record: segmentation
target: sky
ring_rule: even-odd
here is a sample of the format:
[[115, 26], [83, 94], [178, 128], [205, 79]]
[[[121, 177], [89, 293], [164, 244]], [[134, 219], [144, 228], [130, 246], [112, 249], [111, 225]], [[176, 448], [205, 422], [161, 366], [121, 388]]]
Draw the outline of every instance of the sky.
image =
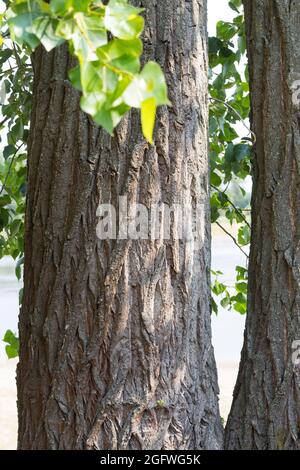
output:
[[227, 21], [231, 21], [236, 14], [228, 5], [228, 0], [208, 0], [208, 31], [210, 36], [215, 35], [216, 23], [220, 20]]

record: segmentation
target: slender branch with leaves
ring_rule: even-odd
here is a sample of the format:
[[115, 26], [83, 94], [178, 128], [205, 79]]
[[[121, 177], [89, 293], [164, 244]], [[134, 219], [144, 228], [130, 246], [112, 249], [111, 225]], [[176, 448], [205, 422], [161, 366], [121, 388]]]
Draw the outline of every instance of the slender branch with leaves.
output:
[[[212, 223], [224, 232], [244, 255], [246, 265], [248, 258], [246, 247], [250, 244], [249, 202], [244, 185], [244, 181], [251, 173], [251, 151], [255, 137], [246, 122], [250, 111], [248, 73], [245, 57], [246, 45], [244, 17], [241, 12], [242, 6], [242, 0], [233, 0], [229, 2], [230, 8], [238, 14], [231, 22], [219, 21], [216, 26], [216, 36], [209, 38], [210, 88], [210, 150], [211, 172], [211, 211]], [[220, 296], [222, 307], [232, 308], [242, 314], [246, 313], [247, 289], [247, 268], [236, 266], [236, 285], [229, 287], [220, 282], [221, 272], [213, 272], [213, 282], [212, 289], [213, 299], [212, 303], [214, 312], [218, 313], [218, 306], [216, 297]], [[236, 126], [244, 127], [248, 134], [241, 139]], [[238, 233], [236, 238], [230, 229], [233, 224], [238, 225]]]

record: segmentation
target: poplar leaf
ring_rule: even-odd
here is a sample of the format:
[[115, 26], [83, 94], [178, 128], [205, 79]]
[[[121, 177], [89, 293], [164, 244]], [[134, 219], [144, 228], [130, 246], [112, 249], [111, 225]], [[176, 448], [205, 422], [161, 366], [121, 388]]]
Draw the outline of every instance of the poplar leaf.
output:
[[143, 133], [148, 142], [151, 144], [153, 143], [153, 132], [155, 123], [156, 109], [156, 103], [155, 98], [148, 98], [148, 99], [142, 102], [141, 111], [141, 115], [142, 127]]

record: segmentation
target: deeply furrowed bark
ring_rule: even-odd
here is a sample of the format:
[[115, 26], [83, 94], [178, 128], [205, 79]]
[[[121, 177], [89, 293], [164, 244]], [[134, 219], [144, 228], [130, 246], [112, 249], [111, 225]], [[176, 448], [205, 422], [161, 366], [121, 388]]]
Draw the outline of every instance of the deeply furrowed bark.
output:
[[249, 272], [248, 314], [239, 374], [234, 393], [234, 400], [226, 431], [226, 447], [230, 449], [300, 449], [300, 370], [294, 359], [295, 347], [294, 341], [300, 340], [300, 189], [300, 108], [292, 93], [294, 81], [300, 79], [300, 2], [293, 0], [244, 0], [245, 8], [252, 103], [252, 127], [257, 137], [254, 155], [254, 184], [252, 206], [253, 228]]
[[[211, 343], [209, 277], [209, 191], [207, 145], [207, 66], [206, 43], [206, 0], [145, 0], [137, 3], [145, 7], [147, 29], [144, 36], [145, 58], [157, 60], [166, 72], [173, 108], [159, 110], [155, 146], [150, 146], [141, 138], [139, 116], [135, 111], [121, 123], [113, 139], [97, 128], [79, 109], [79, 96], [66, 79], [70, 59], [64, 46], [49, 54], [39, 48], [34, 57], [35, 78], [34, 99], [29, 150], [28, 195], [26, 221], [24, 300], [20, 317], [20, 363], [18, 369], [19, 449], [170, 449], [219, 448], [222, 444], [222, 429], [219, 418], [217, 375]], [[129, 203], [139, 202], [149, 206], [158, 202], [188, 204], [204, 203], [203, 221], [206, 225], [204, 247], [194, 250], [186, 240], [174, 241], [100, 241], [96, 235], [98, 203], [111, 203], [117, 208], [119, 195], [127, 195]]]

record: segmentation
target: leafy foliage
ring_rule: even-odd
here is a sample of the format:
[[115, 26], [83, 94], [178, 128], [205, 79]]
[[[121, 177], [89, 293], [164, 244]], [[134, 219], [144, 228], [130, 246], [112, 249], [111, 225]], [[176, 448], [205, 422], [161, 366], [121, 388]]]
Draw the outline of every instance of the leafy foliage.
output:
[[[247, 246], [250, 242], [250, 227], [247, 215], [248, 209], [244, 203], [246, 193], [242, 182], [251, 172], [251, 154], [252, 140], [249, 135], [240, 139], [235, 125], [242, 123], [248, 118], [250, 110], [248, 75], [247, 65], [245, 63], [246, 44], [244, 18], [240, 11], [242, 0], [231, 0], [228, 6], [238, 14], [231, 22], [218, 21], [216, 28], [216, 37], [209, 37], [209, 60], [210, 68], [209, 73], [210, 79], [209, 88], [211, 105], [209, 122], [210, 136], [211, 186], [211, 212], [212, 222], [216, 224], [233, 238], [235, 244], [246, 254], [242, 247]], [[216, 296], [222, 296], [221, 304], [223, 307], [232, 308], [242, 314], [246, 313], [247, 276], [245, 271], [241, 280], [241, 268], [237, 266], [237, 281], [235, 287], [230, 289], [218, 281], [221, 273], [213, 273], [214, 281], [211, 292]], [[236, 240], [223, 225], [227, 223], [231, 225], [237, 224], [239, 228]], [[233, 182], [239, 193], [236, 201], [231, 200], [232, 184]], [[213, 299], [212, 305], [213, 311], [217, 314], [217, 302]]]
[[156, 110], [158, 106], [170, 104], [168, 99], [166, 82], [160, 66], [154, 62], [148, 62], [141, 71], [140, 59], [143, 49], [140, 36], [144, 28], [144, 20], [140, 14], [143, 10], [128, 4], [128, 0], [110, 0], [107, 6], [100, 1], [53, 0], [49, 3], [43, 0], [13, 0], [7, 14], [8, 22], [12, 39], [17, 43], [34, 49], [41, 43], [48, 52], [65, 42], [78, 61], [76, 68], [70, 71], [70, 79], [73, 85], [82, 92], [81, 106], [84, 111], [92, 116], [96, 123], [102, 126], [111, 134], [122, 118], [131, 107], [142, 109], [142, 126], [145, 137], [152, 144]]
[[0, 195], [0, 259], [7, 254], [18, 260], [16, 272], [19, 279], [21, 275], [20, 268], [22, 263], [25, 201], [26, 187], [26, 151], [29, 127], [29, 120], [31, 107], [32, 69], [29, 58], [28, 51], [22, 49], [8, 38], [8, 30], [6, 25], [2, 23], [2, 37], [7, 38], [3, 42], [0, 54], [1, 108], [2, 119], [0, 124], [1, 136], [1, 144], [3, 157], [0, 161], [0, 176], [1, 180]]
[[[220, 303], [221, 307], [228, 309], [232, 309], [237, 312], [243, 315], [247, 312], [247, 299], [248, 277], [248, 270], [245, 268], [240, 266], [236, 266], [236, 281], [235, 285], [231, 288], [227, 286], [223, 283], [219, 281], [219, 277], [223, 274], [221, 271], [212, 271], [214, 278], [214, 282], [212, 286], [212, 293], [216, 296], [222, 296]], [[218, 305], [213, 297], [212, 302], [213, 311], [217, 314], [218, 312]]]

